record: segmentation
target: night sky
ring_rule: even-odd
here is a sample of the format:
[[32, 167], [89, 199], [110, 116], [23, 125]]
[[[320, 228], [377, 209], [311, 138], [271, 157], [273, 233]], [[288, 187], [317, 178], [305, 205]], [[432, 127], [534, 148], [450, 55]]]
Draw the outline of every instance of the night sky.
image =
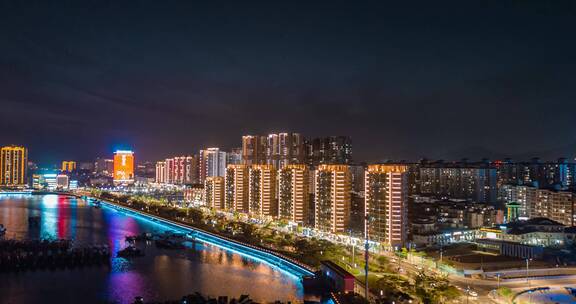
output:
[[422, 157], [452, 159], [464, 157], [574, 157], [576, 153], [576, 4], [565, 1], [425, 1], [390, 5], [329, 1], [208, 2], [212, 5], [188, 1], [69, 1], [0, 1], [0, 144], [22, 144], [30, 147], [30, 158], [44, 164], [65, 159], [87, 160], [108, 155], [117, 147], [133, 147], [139, 160], [155, 160], [177, 154], [192, 153], [206, 146], [240, 147], [242, 135], [292, 131], [309, 136], [332, 135], [351, 135], [355, 160], [416, 159]]

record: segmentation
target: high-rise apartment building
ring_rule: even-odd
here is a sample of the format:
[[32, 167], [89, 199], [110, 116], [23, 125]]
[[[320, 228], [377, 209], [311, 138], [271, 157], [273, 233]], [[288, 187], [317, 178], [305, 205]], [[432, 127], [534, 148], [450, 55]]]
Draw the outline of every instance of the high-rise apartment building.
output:
[[568, 226], [574, 226], [576, 223], [576, 195], [570, 191], [561, 191], [549, 189], [539, 189], [535, 187], [508, 185], [504, 185], [501, 190], [505, 203], [516, 207], [519, 219], [526, 219], [542, 217], [548, 218]]
[[537, 198], [537, 188], [533, 187], [526, 186], [510, 185], [503, 185], [500, 189], [500, 195], [507, 204], [514, 203], [518, 203], [517, 210], [517, 216], [521, 219], [527, 219], [530, 217], [531, 209], [535, 202]]
[[71, 172], [76, 171], [76, 162], [74, 161], [62, 161], [61, 171], [64, 172]]
[[198, 157], [194, 156], [181, 156], [179, 157], [169, 158], [156, 163], [156, 183], [182, 185], [190, 185], [199, 183], [198, 172]]
[[155, 178], [155, 182], [159, 184], [165, 184], [166, 182], [166, 162], [164, 161], [158, 161], [157, 163], [156, 161]]
[[274, 165], [276, 169], [281, 169], [284, 165], [303, 163], [305, 159], [304, 144], [304, 139], [299, 133], [279, 133], [277, 134], [269, 134], [268, 136], [252, 135], [243, 136], [242, 141], [243, 145], [242, 150], [243, 163], [248, 165], [257, 164], [263, 164]]
[[241, 164], [242, 162], [242, 148], [234, 148], [227, 152], [226, 163], [227, 164]]
[[301, 164], [291, 164], [285, 166], [279, 171], [278, 178], [278, 194], [279, 212], [278, 214], [280, 218], [303, 225], [308, 224], [308, 212], [310, 208], [310, 192], [309, 188], [310, 184], [310, 171], [307, 165]]
[[249, 212], [249, 165], [238, 164], [236, 165], [228, 165], [226, 170], [225, 179], [225, 206], [228, 210], [247, 213]]
[[315, 166], [319, 164], [348, 164], [352, 163], [352, 147], [351, 138], [347, 136], [330, 136], [328, 137], [314, 138], [305, 142], [305, 148], [306, 162], [310, 165]]
[[134, 152], [127, 150], [119, 150], [114, 153], [114, 167], [113, 180], [115, 184], [130, 184], [134, 182]]
[[277, 168], [282, 168], [290, 164], [303, 164], [305, 160], [304, 143], [304, 139], [301, 134], [297, 133], [278, 133], [278, 153], [279, 151], [278, 163], [276, 164]]
[[25, 186], [27, 182], [28, 151], [25, 147], [17, 146], [5, 146], [0, 149], [0, 186], [6, 186], [10, 187], [19, 186]]
[[385, 245], [395, 247], [404, 245], [407, 237], [407, 192], [408, 186], [407, 167], [403, 165], [396, 165], [388, 164], [384, 165], [377, 164], [373, 165], [369, 165], [365, 172], [365, 198], [366, 232], [369, 240], [381, 243]]
[[252, 165], [249, 169], [249, 202], [248, 206], [249, 208], [248, 213], [261, 216], [278, 216], [278, 204], [276, 196], [276, 191], [277, 187], [276, 183], [277, 171], [273, 165]]
[[264, 136], [254, 135], [246, 135], [242, 137], [242, 154], [243, 164], [249, 165], [258, 164], [266, 164], [267, 143], [268, 139]]
[[497, 201], [497, 169], [487, 161], [471, 163], [465, 161], [461, 162], [448, 163], [438, 162], [420, 164], [418, 181], [419, 185], [419, 194], [430, 195], [455, 199], [466, 199], [481, 203], [493, 203]]
[[173, 184], [176, 178], [176, 162], [174, 158], [169, 158], [165, 160], [165, 183], [168, 184]]
[[227, 152], [222, 151], [218, 148], [208, 148], [200, 151], [198, 165], [199, 163], [199, 179], [200, 183], [203, 183], [207, 177], [216, 176], [225, 176], [227, 163]]
[[351, 176], [349, 166], [345, 165], [319, 165], [315, 173], [315, 228], [324, 231], [335, 233], [345, 233], [349, 229], [351, 198]]
[[94, 165], [95, 173], [99, 175], [112, 176], [114, 172], [114, 162], [112, 159], [98, 158], [97, 158]]
[[533, 158], [532, 160], [524, 162], [514, 162], [509, 159], [493, 162], [498, 171], [498, 186], [500, 187], [507, 184], [532, 186], [544, 188], [553, 187], [558, 187], [561, 189], [570, 189], [574, 190], [576, 174], [576, 163], [568, 162], [565, 158], [560, 158], [556, 161], [542, 162], [537, 158]]
[[199, 182], [198, 175], [198, 158], [194, 156], [183, 156], [179, 157], [174, 157], [174, 171], [175, 169], [174, 178], [174, 184], [185, 184], [189, 185], [192, 184], [196, 184]]
[[204, 183], [204, 199], [207, 207], [218, 209], [225, 209], [225, 178], [218, 176], [213, 176], [211, 177], [207, 177]]

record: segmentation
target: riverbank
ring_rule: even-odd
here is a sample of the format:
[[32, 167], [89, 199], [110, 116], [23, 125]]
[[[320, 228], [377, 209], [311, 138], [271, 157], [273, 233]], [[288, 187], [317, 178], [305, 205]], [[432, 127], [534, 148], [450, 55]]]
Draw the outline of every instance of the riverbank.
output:
[[[135, 245], [144, 253], [144, 257], [124, 259], [116, 254], [130, 244], [126, 243], [126, 236], [148, 234], [156, 235], [171, 234], [186, 235], [180, 230], [164, 223], [109, 207], [103, 203], [99, 207], [71, 196], [61, 195], [20, 195], [0, 197], [0, 221], [4, 223], [13, 239], [22, 241], [31, 240], [51, 240], [66, 239], [71, 240], [76, 248], [101, 244], [108, 245], [111, 252], [110, 267], [76, 267], [53, 271], [49, 268], [25, 272], [10, 272], [0, 273], [0, 303], [111, 303], [131, 303], [135, 296], [142, 296], [148, 301], [176, 299], [191, 292], [200, 292], [206, 295], [236, 297], [241, 294], [248, 294], [257, 301], [263, 303], [278, 300], [299, 303], [312, 297], [304, 293], [299, 278], [260, 260], [246, 257], [234, 250], [228, 250], [218, 246], [186, 238], [184, 250], [159, 249], [154, 242], [140, 242]], [[40, 225], [29, 225], [29, 216], [38, 217]]]
[[[111, 202], [115, 205], [153, 217], [164, 219], [188, 226], [192, 229], [203, 231], [215, 236], [243, 244], [261, 251], [269, 251], [307, 266], [309, 270], [314, 270], [322, 260], [330, 260], [352, 273], [357, 279], [358, 293], [364, 294], [364, 260], [363, 253], [359, 248], [336, 243], [323, 239], [308, 237], [282, 231], [276, 227], [276, 223], [247, 218], [245, 214], [225, 212], [196, 207], [186, 208], [171, 205], [165, 201], [146, 197], [95, 191], [86, 195], [105, 201]], [[370, 299], [400, 303], [418, 303], [418, 298], [423, 302], [452, 299], [458, 296], [458, 291], [453, 287], [442, 277], [425, 276], [419, 271], [414, 270], [409, 273], [400, 269], [398, 260], [402, 256], [389, 256], [370, 254], [369, 272]]]
[[[282, 260], [293, 265], [280, 264], [273, 260], [271, 264], [279, 267], [294, 266], [298, 271], [304, 275], [313, 275], [315, 270], [314, 268], [291, 258], [269, 249], [241, 242], [237, 240], [202, 229], [198, 227], [195, 227], [184, 221], [176, 219], [169, 219], [147, 212], [130, 207], [120, 203], [105, 199], [99, 198], [92, 198], [108, 204], [113, 208], [117, 208], [122, 209], [127, 212], [136, 214], [150, 218], [157, 221], [160, 221], [175, 227], [187, 229], [196, 232], [193, 236], [201, 241], [233, 250], [242, 254], [242, 250], [246, 251], [268, 262], [266, 259], [270, 255]], [[231, 243], [229, 244], [224, 244], [217, 240], [221, 240]], [[258, 251], [259, 251], [266, 256], [262, 256]]]

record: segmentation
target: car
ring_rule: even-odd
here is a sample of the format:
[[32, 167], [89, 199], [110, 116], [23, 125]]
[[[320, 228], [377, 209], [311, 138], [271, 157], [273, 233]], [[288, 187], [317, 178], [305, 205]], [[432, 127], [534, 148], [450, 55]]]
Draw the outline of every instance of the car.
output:
[[478, 293], [472, 290], [468, 291], [468, 294], [473, 297], [477, 297], [478, 295]]

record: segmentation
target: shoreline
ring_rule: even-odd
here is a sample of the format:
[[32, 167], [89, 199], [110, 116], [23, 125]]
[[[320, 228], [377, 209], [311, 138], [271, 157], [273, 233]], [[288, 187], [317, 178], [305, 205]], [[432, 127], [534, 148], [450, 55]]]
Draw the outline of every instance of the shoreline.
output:
[[[279, 268], [286, 267], [295, 269], [299, 274], [298, 276], [291, 271], [283, 270], [291, 274], [302, 278], [306, 276], [314, 276], [315, 269], [312, 267], [275, 251], [246, 243], [200, 228], [196, 227], [184, 222], [163, 217], [140, 210], [112, 201], [87, 195], [81, 195], [70, 193], [64, 193], [50, 192], [52, 193], [41, 193], [46, 194], [64, 195], [82, 199], [86, 198], [101, 202], [108, 205], [108, 207], [115, 209], [120, 209], [124, 212], [143, 217], [149, 220], [160, 221], [167, 225], [182, 229], [189, 230], [195, 234], [201, 241], [257, 259], [261, 260], [266, 263]], [[271, 258], [278, 259], [280, 263], [268, 260]], [[249, 252], [243, 252], [238, 250], [243, 250]]]

